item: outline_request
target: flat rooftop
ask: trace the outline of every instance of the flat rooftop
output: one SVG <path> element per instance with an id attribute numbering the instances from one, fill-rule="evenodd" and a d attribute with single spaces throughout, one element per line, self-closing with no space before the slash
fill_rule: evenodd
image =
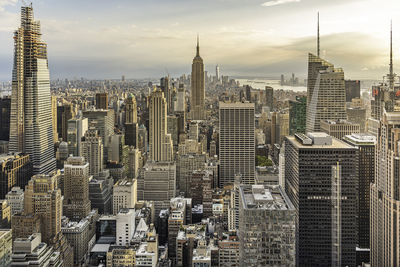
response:
<path id="1" fill-rule="evenodd" d="M 332 138 L 332 144 L 328 145 L 314 145 L 316 144 L 305 145 L 297 140 L 294 136 L 287 136 L 286 139 L 294 145 L 299 148 L 304 149 L 328 149 L 353 149 L 353 147 L 345 142 L 333 137 Z"/>
<path id="2" fill-rule="evenodd" d="M 286 195 L 281 191 L 279 186 L 250 185 L 252 186 L 240 186 L 240 193 L 243 200 L 244 209 L 274 210 L 294 210 L 293 206 L 288 199 Z"/>

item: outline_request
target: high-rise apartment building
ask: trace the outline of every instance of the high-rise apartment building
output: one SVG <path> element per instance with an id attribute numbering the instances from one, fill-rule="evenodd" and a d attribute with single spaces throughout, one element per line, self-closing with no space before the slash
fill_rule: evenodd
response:
<path id="1" fill-rule="evenodd" d="M 86 135 L 82 138 L 81 145 L 81 154 L 85 159 L 85 161 L 89 163 L 89 175 L 95 175 L 103 170 L 103 149 L 102 138 L 98 135 L 98 131 L 95 129 L 90 129 L 84 134 Z"/>
<path id="2" fill-rule="evenodd" d="M 329 119 L 332 120 L 346 119 L 346 94 L 344 78 L 344 71 L 340 68 L 335 68 L 334 65 L 321 58 L 310 53 L 309 55 L 308 70 L 307 97 L 307 107 L 306 132 L 317 132 L 321 130 L 320 125 L 320 121 Z"/>
<path id="3" fill-rule="evenodd" d="M 84 157 L 69 157 L 66 162 L 64 166 L 64 180 L 63 187 L 64 185 L 63 215 L 64 215 L 73 220 L 78 221 L 86 217 L 90 213 L 91 207 L 91 203 L 89 199 L 89 181 L 90 177 L 89 172 L 89 164 L 85 161 Z"/>
<path id="4" fill-rule="evenodd" d="M 254 184 L 255 178 L 255 128 L 254 107 L 254 103 L 243 103 L 239 102 L 235 103 L 229 103 L 219 102 L 219 126 L 220 130 L 219 141 L 220 173 L 220 187 L 229 184 L 233 184 L 235 175 L 240 173 L 242 176 L 242 182 L 245 184 Z"/>
<path id="5" fill-rule="evenodd" d="M 399 171 L 400 163 L 399 151 L 400 131 L 400 112 L 384 112 L 381 119 L 378 134 L 376 147 L 375 172 L 375 182 L 371 185 L 370 234 L 370 262 L 372 267 L 382 267 L 397 266 L 400 261 L 400 243 L 399 234 L 400 227 L 397 219 L 400 213 L 400 191 L 399 187 L 400 179 Z"/>
<path id="6" fill-rule="evenodd" d="M 300 134 L 286 137 L 285 144 L 285 190 L 296 211 L 297 220 L 296 224 L 297 232 L 297 263 L 299 267 L 306 266 L 355 266 L 356 262 L 357 228 L 356 216 L 358 209 L 358 182 L 359 168 L 358 149 L 324 133 L 309 133 L 308 135 Z"/>
<path id="7" fill-rule="evenodd" d="M 172 160 L 173 150 L 173 146 L 171 136 L 170 134 L 167 134 L 167 106 L 165 98 L 163 93 L 161 90 L 155 89 L 149 97 L 149 150 L 149 160 L 156 161 L 168 161 Z"/>
<path id="8" fill-rule="evenodd" d="M 32 163 L 29 155 L 22 153 L 15 153 L 6 155 L 7 154 L 0 155 L 0 199 L 4 199 L 6 195 L 14 186 L 18 186 L 24 188 L 28 183 L 32 175 L 33 169 Z"/>
<path id="9" fill-rule="evenodd" d="M 11 115 L 10 120 L 10 141 L 9 148 L 10 152 L 24 152 L 30 155 L 31 160 L 33 164 L 34 173 L 48 173 L 52 171 L 56 168 L 56 161 L 54 157 L 53 135 L 50 87 L 50 81 L 47 58 L 47 45 L 41 40 L 40 23 L 34 19 L 32 6 L 23 6 L 21 9 L 21 25 L 14 34 L 14 64 L 12 82 Z"/>
<path id="10" fill-rule="evenodd" d="M 240 262 L 239 266 L 279 266 L 296 267 L 296 212 L 294 207 L 285 193 L 277 186 L 251 185 L 246 185 L 239 188 L 240 203 L 239 214 L 239 240 L 240 244 L 239 255 Z"/>
<path id="11" fill-rule="evenodd" d="M 194 59 L 192 64 L 191 83 L 191 90 L 190 113 L 190 118 L 193 120 L 206 120 L 205 101 L 205 82 L 204 65 L 203 60 L 200 56 L 199 38 L 197 40 L 196 55 Z"/>

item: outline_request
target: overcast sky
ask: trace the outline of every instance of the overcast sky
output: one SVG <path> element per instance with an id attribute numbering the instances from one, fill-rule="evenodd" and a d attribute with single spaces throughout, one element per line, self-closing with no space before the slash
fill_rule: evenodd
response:
<path id="1" fill-rule="evenodd" d="M 361 79 L 378 79 L 388 72 L 389 52 L 389 20 L 393 17 L 395 70 L 400 68 L 400 0 L 111 0 L 33 0 L 35 19 L 41 20 L 43 39 L 48 45 L 48 55 L 51 78 L 119 78 L 123 74 L 128 78 L 160 77 L 168 72 L 173 76 L 189 73 L 195 52 L 196 34 L 200 35 L 200 52 L 206 65 L 206 69 L 214 74 L 215 65 L 220 64 L 221 74 L 269 77 L 293 72 L 304 78 L 307 71 L 307 53 L 316 51 L 316 25 L 317 11 L 320 11 L 321 45 L 321 54 L 338 67 L 344 68 L 346 78 Z M 22 2 L 14 0 L 0 0 L 0 80 L 11 80 L 13 49 L 13 32 L 19 25 L 19 13 Z"/>

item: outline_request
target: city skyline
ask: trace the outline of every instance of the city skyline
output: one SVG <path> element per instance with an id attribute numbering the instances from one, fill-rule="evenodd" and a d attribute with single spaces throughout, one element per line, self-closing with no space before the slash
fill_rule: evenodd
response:
<path id="1" fill-rule="evenodd" d="M 305 79 L 307 68 L 307 52 L 316 52 L 316 13 L 321 12 L 321 56 L 345 70 L 346 78 L 369 79 L 379 79 L 387 71 L 389 54 L 389 31 L 390 19 L 393 18 L 394 38 L 394 62 L 395 70 L 399 60 L 400 40 L 396 32 L 399 27 L 396 18 L 400 13 L 399 4 L 394 0 L 377 1 L 372 0 L 337 1 L 333 3 L 311 0 L 281 0 L 277 1 L 257 0 L 246 1 L 245 5 L 240 1 L 234 0 L 202 1 L 198 3 L 191 1 L 148 1 L 144 3 L 136 1 L 102 1 L 79 3 L 75 1 L 61 2 L 56 6 L 48 4 L 48 0 L 33 1 L 33 6 L 37 8 L 43 31 L 44 39 L 49 45 L 49 66 L 52 79 L 82 77 L 92 79 L 107 78 L 118 78 L 124 75 L 128 78 L 139 78 L 158 77 L 170 73 L 173 77 L 190 72 L 190 63 L 196 43 L 196 34 L 200 33 L 205 69 L 214 74 L 215 65 L 220 64 L 221 75 L 259 77 L 277 77 L 282 73 L 294 72 Z M 19 8 L 23 2 L 14 0 L 0 0 L 0 80 L 6 81 L 11 80 L 12 55 L 8 52 L 12 49 L 12 35 L 17 25 Z"/>

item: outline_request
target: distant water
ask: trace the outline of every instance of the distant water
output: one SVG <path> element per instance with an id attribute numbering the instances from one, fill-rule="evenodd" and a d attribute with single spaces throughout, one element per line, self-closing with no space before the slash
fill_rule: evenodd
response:
<path id="1" fill-rule="evenodd" d="M 263 79 L 255 78 L 252 78 L 248 79 L 234 79 L 237 81 L 242 85 L 248 85 L 256 89 L 265 89 L 266 86 L 270 86 L 276 90 L 280 89 L 287 90 L 291 90 L 296 92 L 307 91 L 307 87 L 303 86 L 285 86 L 287 85 L 281 86 L 280 84 L 280 80 Z"/>

